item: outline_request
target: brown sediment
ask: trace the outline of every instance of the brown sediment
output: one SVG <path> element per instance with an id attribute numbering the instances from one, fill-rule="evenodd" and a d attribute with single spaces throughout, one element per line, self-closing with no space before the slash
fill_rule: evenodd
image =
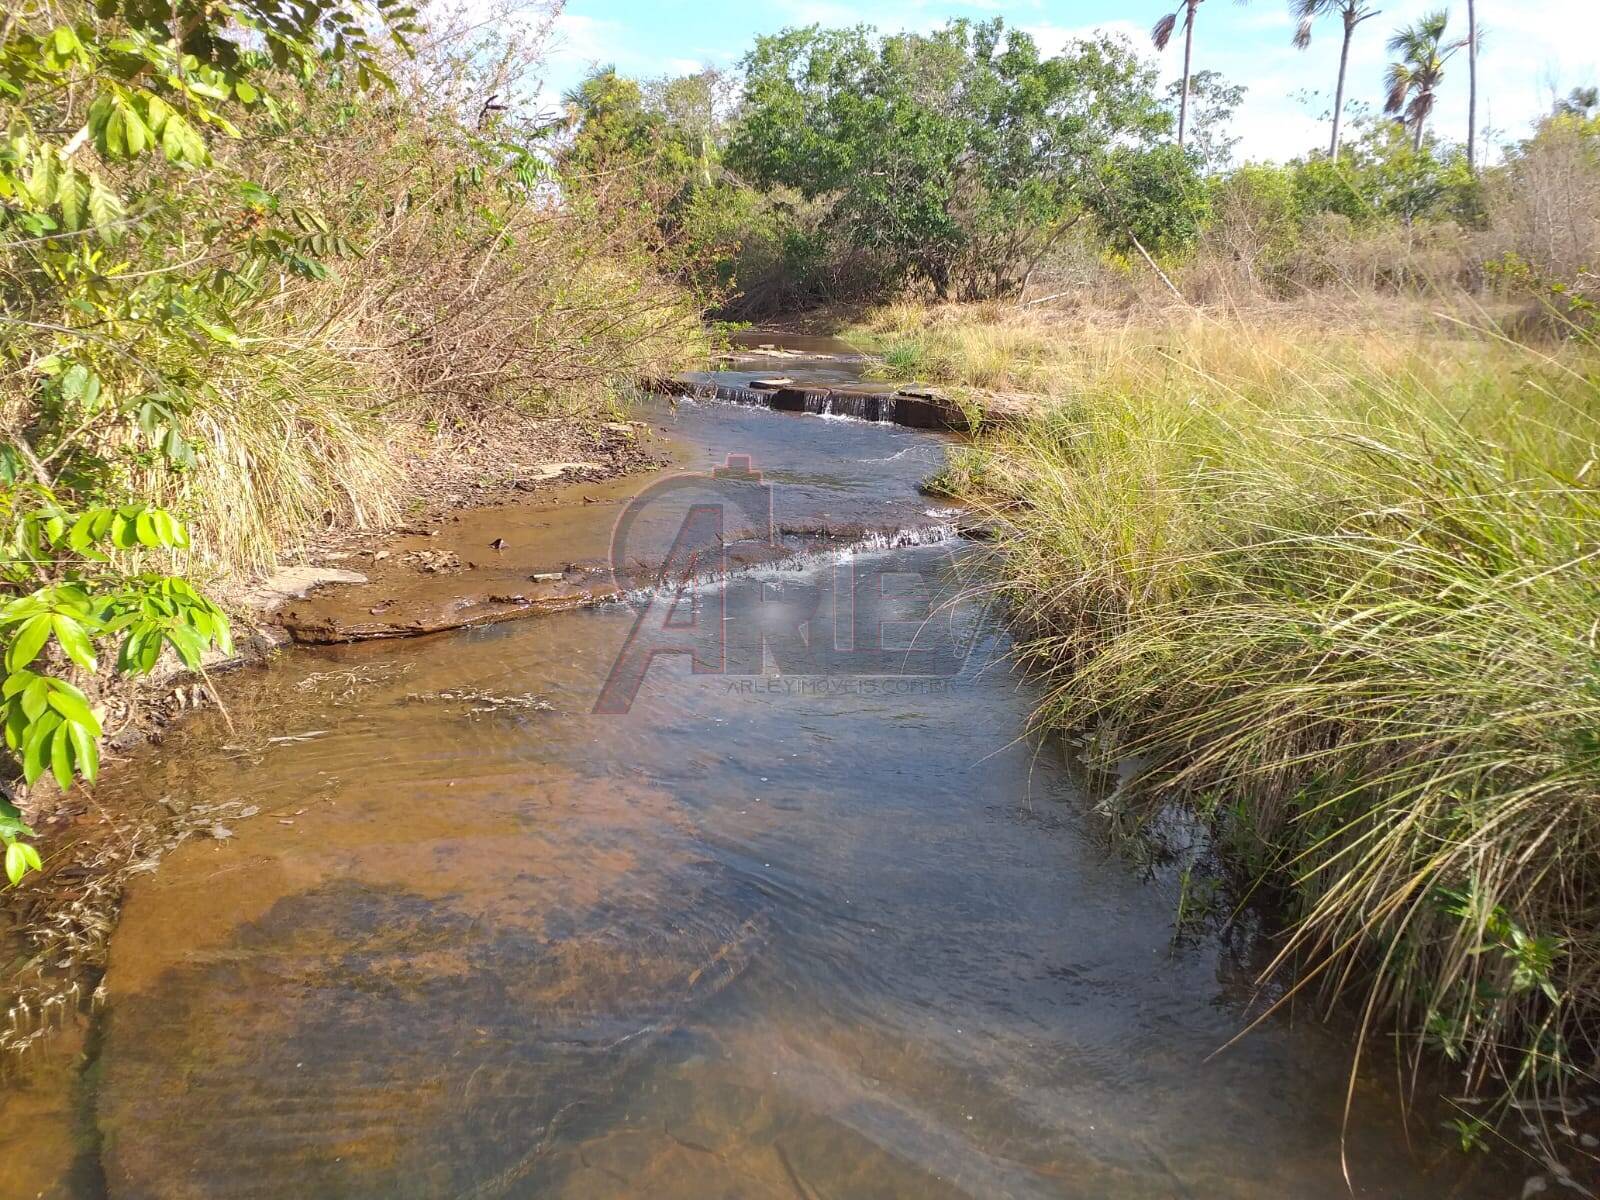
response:
<path id="1" fill-rule="evenodd" d="M 618 593 L 608 565 L 612 529 L 625 504 L 664 472 L 654 471 L 627 475 L 597 483 L 562 484 L 537 500 L 473 508 L 374 542 L 353 559 L 367 582 L 322 588 L 275 611 L 270 619 L 298 642 L 317 643 L 411 636 L 565 610 L 613 598 Z M 455 571 L 420 571 L 412 554 L 452 555 L 461 566 Z"/>
<path id="2" fill-rule="evenodd" d="M 605 589 L 569 580 L 593 580 L 604 564 L 573 554 L 561 583 L 527 581 L 528 598 L 498 603 L 461 585 L 466 578 L 498 589 L 477 572 L 427 574 L 397 562 L 407 549 L 453 549 L 455 539 L 426 536 L 429 528 L 457 533 L 465 561 L 518 560 L 490 549 L 503 515 L 527 511 L 526 523 L 547 526 L 546 543 L 584 546 L 603 556 L 610 519 L 586 501 L 630 496 L 668 461 L 672 448 L 638 422 L 611 422 L 590 429 L 570 421 L 537 421 L 485 431 L 450 463 L 413 462 L 415 503 L 405 531 L 328 531 L 311 561 L 338 565 L 332 570 L 301 569 L 307 580 L 342 577 L 350 594 L 395 583 L 409 577 L 423 582 L 389 626 L 367 616 L 359 636 L 400 636 L 593 603 Z M 0 920 L 0 935 L 15 954 L 0 1012 L 0 1073 L 13 1089 L 32 1069 L 32 1050 L 66 1030 L 81 1040 L 84 1018 L 92 1009 L 126 881 L 154 868 L 167 853 L 190 839 L 212 841 L 221 855 L 251 805 L 242 800 L 186 799 L 123 790 L 110 808 L 96 797 L 105 787 L 79 786 L 63 797 L 41 783 L 29 806 L 46 866 L 14 892 Z M 262 662 L 287 641 L 287 622 L 257 611 L 254 629 L 240 623 L 236 656 L 207 660 L 205 677 L 173 669 L 153 679 L 115 682 L 98 693 L 108 733 L 104 781 L 116 778 L 125 753 L 163 734 L 179 717 L 203 711 L 216 720 L 216 673 Z M 253 913 L 251 897 L 240 894 L 223 906 L 197 906 L 195 921 L 171 936 L 178 942 L 204 942 L 211 924 L 228 929 Z M 574 459 L 555 472 L 541 469 L 544 458 L 562 454 Z M 324 600 L 312 589 L 310 600 L 291 601 L 309 614 Z M 46 1069 L 57 1069 L 70 1048 L 55 1047 Z M 291 860 L 281 868 L 292 875 L 304 868 Z M 379 546 L 400 548 L 375 561 Z"/>
<path id="3" fill-rule="evenodd" d="M 651 555 L 613 566 L 611 541 L 618 518 L 632 499 L 670 472 L 664 470 L 616 478 L 597 485 L 572 485 L 555 489 L 543 500 L 472 509 L 374 545 L 355 558 L 364 580 L 332 583 L 271 613 L 271 622 L 301 644 L 324 644 L 417 636 L 556 613 L 618 600 L 634 590 L 661 584 L 662 558 Z M 730 571 L 770 566 L 901 534 L 898 524 L 803 518 L 777 521 L 769 528 L 726 529 L 722 551 Z M 446 557 L 461 564 L 455 571 L 418 569 L 416 556 Z"/>

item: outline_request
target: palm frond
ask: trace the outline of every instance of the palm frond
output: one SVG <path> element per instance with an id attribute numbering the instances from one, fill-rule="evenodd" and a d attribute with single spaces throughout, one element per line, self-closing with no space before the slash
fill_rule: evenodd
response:
<path id="1" fill-rule="evenodd" d="M 1151 29 L 1151 39 L 1154 46 L 1158 51 L 1165 50 L 1170 41 L 1178 20 L 1178 12 L 1165 15 Z"/>
<path id="2" fill-rule="evenodd" d="M 1385 113 L 1391 115 L 1399 114 L 1405 106 L 1407 97 L 1413 85 L 1414 75 L 1405 63 L 1395 63 L 1390 66 L 1388 73 L 1388 89 L 1384 109 Z"/>
<path id="3" fill-rule="evenodd" d="M 1410 125 L 1414 126 L 1421 122 L 1425 122 L 1434 107 L 1435 95 L 1431 89 L 1425 89 L 1418 92 L 1407 107 L 1405 114 L 1405 121 Z"/>
<path id="4" fill-rule="evenodd" d="M 1315 15 L 1302 15 L 1293 38 L 1293 44 L 1300 49 L 1306 49 L 1310 44 Z"/>
<path id="5" fill-rule="evenodd" d="M 1403 27 L 1395 31 L 1386 44 L 1389 52 L 1403 58 L 1412 58 L 1419 52 L 1421 41 L 1415 27 Z"/>

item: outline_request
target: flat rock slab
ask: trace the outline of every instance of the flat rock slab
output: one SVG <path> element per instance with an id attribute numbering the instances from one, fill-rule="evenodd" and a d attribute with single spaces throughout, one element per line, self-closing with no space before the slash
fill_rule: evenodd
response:
<path id="1" fill-rule="evenodd" d="M 551 480 L 570 474 L 574 475 L 591 474 L 604 471 L 605 467 L 601 464 L 592 462 L 554 462 L 534 465 L 527 473 L 529 478 L 539 482 Z"/>
<path id="2" fill-rule="evenodd" d="M 937 392 L 917 389 L 887 391 L 868 388 L 791 385 L 782 380 L 757 380 L 747 386 L 699 381 L 677 377 L 648 377 L 637 381 L 640 389 L 657 395 L 713 398 L 733 403 L 763 405 L 777 410 L 841 416 L 931 430 L 962 432 L 971 428 L 966 414 L 958 403 Z"/>
<path id="3" fill-rule="evenodd" d="M 248 590 L 242 598 L 243 605 L 256 613 L 270 614 L 290 600 L 304 598 L 314 589 L 329 584 L 365 584 L 368 577 L 355 571 L 327 567 L 296 566 L 281 569 Z"/>

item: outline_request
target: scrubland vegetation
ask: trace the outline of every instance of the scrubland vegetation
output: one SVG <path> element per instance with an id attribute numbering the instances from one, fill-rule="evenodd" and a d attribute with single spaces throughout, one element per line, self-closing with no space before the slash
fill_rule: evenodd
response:
<path id="1" fill-rule="evenodd" d="M 39 0 L 9 6 L 0 22 L 0 244 L 0 498 L 4 519 L 5 735 L 27 786 L 49 772 L 62 788 L 96 773 L 101 721 L 88 702 L 105 644 L 122 673 L 146 673 L 168 648 L 193 667 L 208 646 L 229 647 L 228 618 L 195 587 L 272 565 L 280 551 L 321 527 L 390 521 L 404 493 L 403 458 L 450 455 L 453 441 L 484 424 L 555 412 L 601 412 L 619 383 L 685 362 L 699 341 L 697 305 L 656 269 L 652 228 L 606 218 L 566 200 L 548 129 L 508 100 L 529 86 L 543 31 L 524 11 L 496 11 L 487 22 L 436 9 L 424 26 L 410 7 L 255 3 L 153 5 Z M 12 879 L 37 862 L 15 806 L 0 809 Z"/>
<path id="2" fill-rule="evenodd" d="M 524 85 L 538 58 L 539 28 L 396 8 L 30 0 L 0 17 L 0 243 L 0 471 L 6 530 L 5 733 L 26 781 L 94 775 L 100 729 L 83 690 L 103 642 L 126 671 L 147 670 L 167 645 L 189 662 L 228 639 L 226 616 L 189 582 L 263 566 L 311 528 L 394 516 L 403 456 L 489 421 L 605 408 L 615 384 L 683 362 L 703 313 L 748 320 L 831 304 L 895 376 L 1032 397 L 1032 416 L 978 440 L 944 481 L 995 522 L 997 587 L 1023 615 L 1023 652 L 1048 683 L 1039 724 L 1083 737 L 1100 760 L 1147 763 L 1106 805 L 1132 815 L 1181 801 L 1205 819 L 1237 894 L 1278 896 L 1288 931 L 1279 959 L 1309 985 L 1359 996 L 1366 1034 L 1458 1063 L 1468 1090 L 1560 1091 L 1591 1069 L 1600 1010 L 1600 690 L 1595 304 L 1600 301 L 1600 121 L 1593 91 L 1578 90 L 1490 160 L 1429 122 L 1465 42 L 1436 19 L 1396 33 L 1381 107 L 1342 102 L 1328 149 L 1238 165 L 1229 123 L 1243 89 L 1201 69 L 1169 93 L 1126 41 L 1089 37 L 1052 56 L 996 21 L 904 36 L 809 28 L 758 39 L 739 72 L 639 81 L 596 69 L 553 121 L 529 114 Z M 1353 2 L 1297 4 L 1306 25 L 1342 13 L 1347 40 L 1375 13 Z M 0 811 L 13 879 L 33 861 L 15 808 Z M 1193 32 L 1193 1 L 1156 38 Z"/>
<path id="3" fill-rule="evenodd" d="M 1593 480 L 1600 402 L 1588 345 L 1539 351 L 1450 329 L 1312 336 L 1312 328 L 1197 320 L 1174 328 L 1091 333 L 1035 320 L 1024 326 L 957 326 L 907 338 L 939 374 L 993 381 L 992 344 L 1022 366 L 999 383 L 1045 383 L 1052 397 L 1033 418 L 962 453 L 943 482 L 992 519 L 999 590 L 1019 616 L 1024 654 L 1048 685 L 1039 723 L 1080 735 L 1101 767 L 1137 760 L 1143 769 L 1103 802 L 1112 815 L 1137 822 L 1181 802 L 1211 826 L 1220 872 L 1241 898 L 1272 896 L 1289 929 L 1278 962 L 1328 994 L 1355 993 L 1372 1043 L 1398 1031 L 1406 1054 L 1436 1050 L 1462 1070 L 1461 1091 L 1563 1089 L 1585 1078 L 1595 1050 L 1597 854 L 1594 666 L 1600 520 Z"/>

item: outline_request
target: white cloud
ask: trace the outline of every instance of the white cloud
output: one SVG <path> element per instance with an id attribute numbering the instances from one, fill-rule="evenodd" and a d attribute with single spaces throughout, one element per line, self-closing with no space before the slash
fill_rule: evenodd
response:
<path id="1" fill-rule="evenodd" d="M 1136 47 L 1148 47 L 1148 28 L 1126 19 L 1114 19 L 1098 23 L 1069 26 L 1056 25 L 1048 22 L 1022 25 L 1021 28 L 1031 35 L 1045 54 L 1058 53 L 1070 42 L 1092 38 L 1104 33 L 1124 37 Z"/>

